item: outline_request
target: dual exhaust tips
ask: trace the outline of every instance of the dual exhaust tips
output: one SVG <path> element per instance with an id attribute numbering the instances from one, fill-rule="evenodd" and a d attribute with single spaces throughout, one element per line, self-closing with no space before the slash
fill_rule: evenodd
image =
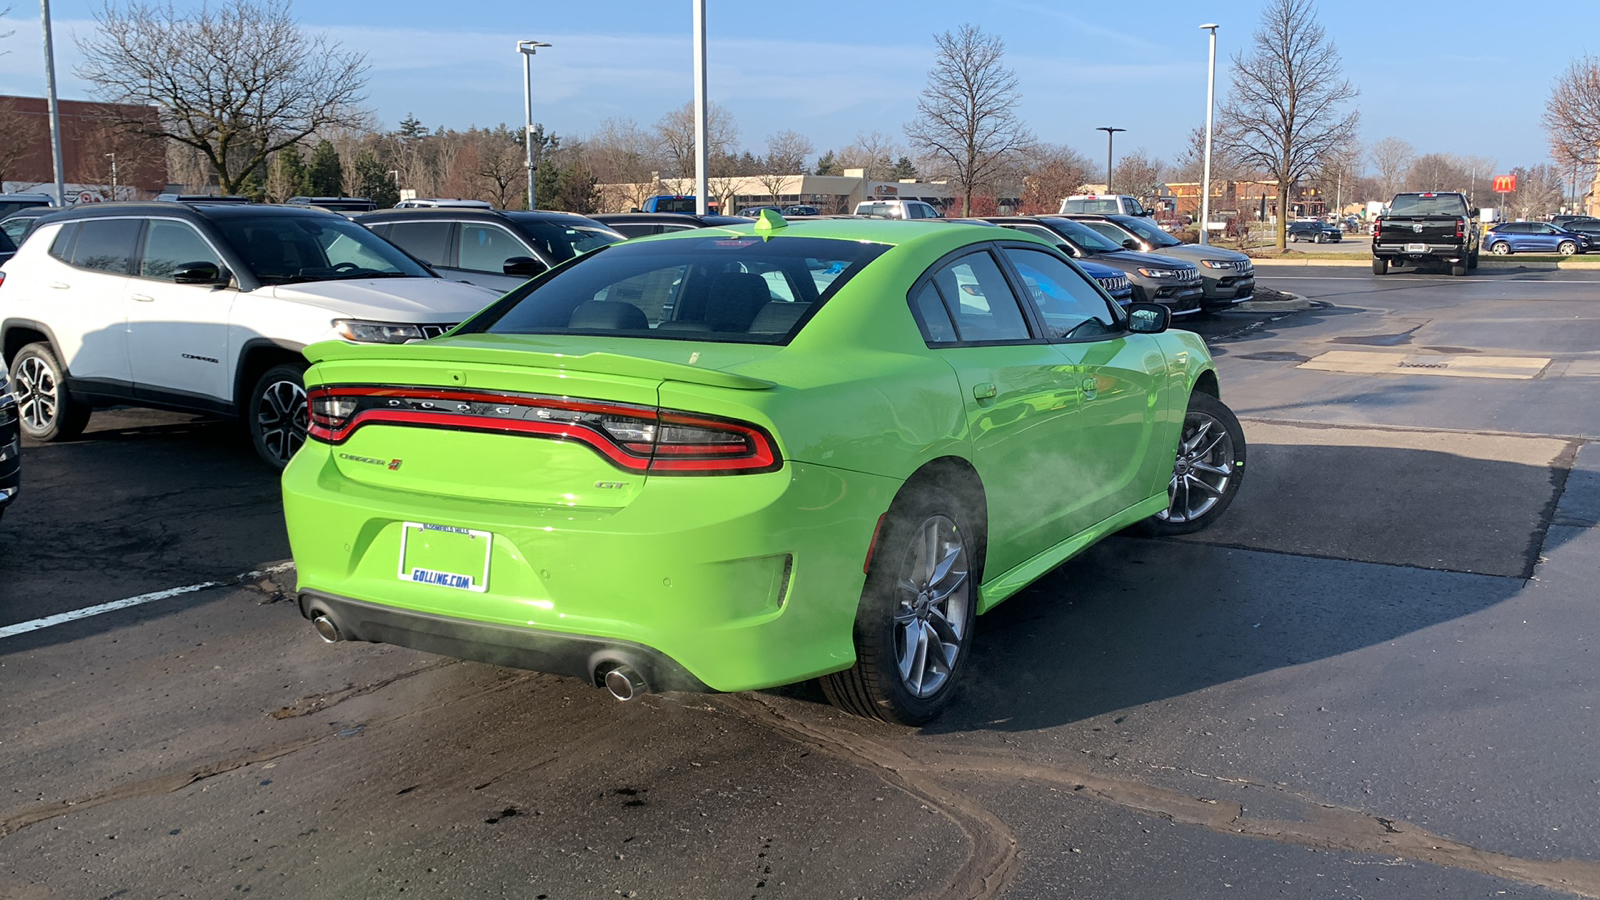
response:
<path id="1" fill-rule="evenodd" d="M 595 669 L 600 685 L 619 701 L 628 702 L 650 692 L 649 685 L 641 674 L 631 666 L 619 661 L 609 660 L 599 664 Z M 345 638 L 337 624 L 327 613 L 319 610 L 313 615 L 311 622 L 315 631 L 326 643 L 337 643 Z"/>

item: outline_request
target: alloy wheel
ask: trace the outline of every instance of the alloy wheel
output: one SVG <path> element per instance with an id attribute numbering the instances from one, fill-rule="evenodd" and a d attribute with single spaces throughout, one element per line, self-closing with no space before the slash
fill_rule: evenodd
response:
<path id="1" fill-rule="evenodd" d="M 951 677 L 967 637 L 968 606 L 972 601 L 967 554 L 961 530 L 951 518 L 936 514 L 926 519 L 916 533 L 907 552 L 897 584 L 897 601 L 893 615 L 895 662 L 903 685 L 911 695 L 922 700 L 936 694 Z"/>
<path id="2" fill-rule="evenodd" d="M 292 381 L 284 380 L 271 383 L 262 394 L 256 410 L 256 419 L 262 448 L 281 466 L 286 464 L 305 441 L 308 427 L 307 395 L 302 386 Z"/>
<path id="3" fill-rule="evenodd" d="M 21 417 L 30 431 L 35 433 L 47 430 L 55 421 L 58 412 L 59 394 L 59 384 L 54 372 L 44 360 L 36 356 L 29 356 L 22 360 L 15 373 L 15 393 Z"/>
<path id="4" fill-rule="evenodd" d="M 1508 244 L 1502 242 L 1491 245 L 1490 252 L 1495 255 L 1507 255 L 1511 252 Z"/>
<path id="5" fill-rule="evenodd" d="M 1187 413 L 1169 487 L 1169 508 L 1158 517 L 1170 523 L 1184 523 L 1203 516 L 1219 503 L 1226 493 L 1231 480 L 1235 477 L 1233 440 L 1226 426 L 1218 419 L 1203 411 L 1192 409 Z"/>

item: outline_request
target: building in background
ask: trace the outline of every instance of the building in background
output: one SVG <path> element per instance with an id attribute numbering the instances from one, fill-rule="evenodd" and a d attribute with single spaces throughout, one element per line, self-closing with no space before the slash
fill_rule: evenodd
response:
<path id="1" fill-rule="evenodd" d="M 117 122 L 134 119 L 156 127 L 160 119 L 156 108 L 69 100 L 59 101 L 65 188 L 65 205 L 113 200 L 151 199 L 167 187 L 166 146 L 161 139 L 131 133 Z M 0 95 L 0 189 L 7 193 L 28 192 L 55 194 L 47 101 L 43 98 Z"/>

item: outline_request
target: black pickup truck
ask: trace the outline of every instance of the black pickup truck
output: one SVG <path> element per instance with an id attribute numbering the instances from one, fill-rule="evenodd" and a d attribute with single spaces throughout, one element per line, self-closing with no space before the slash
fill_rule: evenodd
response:
<path id="1" fill-rule="evenodd" d="M 1372 246 L 1374 275 L 1386 274 L 1390 265 L 1411 265 L 1448 262 L 1452 276 L 1461 276 L 1478 266 L 1480 235 L 1477 209 L 1470 208 L 1466 196 L 1458 192 L 1410 192 L 1397 194 L 1390 203 L 1386 214 L 1377 218 L 1374 224 Z"/>

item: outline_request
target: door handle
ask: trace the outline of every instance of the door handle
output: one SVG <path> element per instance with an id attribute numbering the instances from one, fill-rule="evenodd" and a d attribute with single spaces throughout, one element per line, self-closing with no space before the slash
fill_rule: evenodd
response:
<path id="1" fill-rule="evenodd" d="M 130 297 L 137 302 L 153 302 L 155 298 L 151 296 L 142 294 L 134 294 Z"/>
<path id="2" fill-rule="evenodd" d="M 53 289 L 70 289 L 70 284 L 62 282 L 50 282 L 49 287 Z"/>
<path id="3" fill-rule="evenodd" d="M 994 398 L 997 394 L 997 390 L 994 384 L 990 383 L 979 383 L 973 386 L 973 395 L 975 399 L 982 400 Z"/>

